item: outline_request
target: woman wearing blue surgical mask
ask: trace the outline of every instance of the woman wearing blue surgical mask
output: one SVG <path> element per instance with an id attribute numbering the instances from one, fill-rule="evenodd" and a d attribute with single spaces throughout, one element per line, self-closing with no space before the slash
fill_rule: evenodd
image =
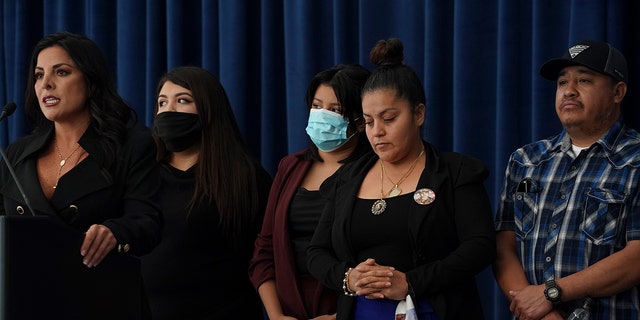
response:
<path id="1" fill-rule="evenodd" d="M 307 149 L 287 156 L 281 160 L 270 193 L 262 229 L 256 241 L 254 253 L 249 272 L 250 278 L 258 292 L 270 319 L 335 319 L 337 292 L 326 289 L 309 274 L 306 265 L 306 250 L 319 218 L 324 203 L 318 191 L 321 184 L 342 165 L 357 159 L 371 149 L 365 135 L 360 94 L 363 86 L 370 73 L 360 65 L 338 65 L 317 74 L 309 84 L 305 98 L 309 114 L 306 131 L 312 142 Z"/>
<path id="2" fill-rule="evenodd" d="M 353 137 L 357 134 L 357 130 L 348 135 L 349 123 L 344 117 L 339 109 L 325 109 L 322 105 L 314 105 L 310 112 L 306 131 L 312 141 L 318 149 L 324 152 L 332 152 L 342 147 Z M 316 90 L 319 96 L 326 96 L 333 95 L 333 90 L 330 86 L 322 85 Z"/>

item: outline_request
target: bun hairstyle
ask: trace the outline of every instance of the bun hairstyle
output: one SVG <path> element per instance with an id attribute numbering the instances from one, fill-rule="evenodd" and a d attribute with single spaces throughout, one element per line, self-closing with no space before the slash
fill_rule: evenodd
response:
<path id="1" fill-rule="evenodd" d="M 404 58 L 403 51 L 404 47 L 402 42 L 396 38 L 392 38 L 388 40 L 379 40 L 376 44 L 372 49 L 370 53 L 370 61 L 375 65 L 379 67 L 390 67 L 394 66 L 401 65 Z"/>
<path id="2" fill-rule="evenodd" d="M 404 48 L 401 40 L 396 38 L 391 38 L 387 40 L 379 40 L 370 51 L 370 61 L 378 67 L 372 73 L 365 84 L 362 91 L 362 95 L 379 90 L 393 90 L 398 98 L 406 99 L 410 104 L 412 109 L 421 104 L 426 104 L 426 100 L 423 86 L 420 79 L 412 68 L 403 63 L 404 57 L 403 52 Z"/>

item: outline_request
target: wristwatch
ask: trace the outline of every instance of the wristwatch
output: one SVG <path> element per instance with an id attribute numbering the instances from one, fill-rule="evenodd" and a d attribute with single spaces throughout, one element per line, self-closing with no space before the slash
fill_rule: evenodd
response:
<path id="1" fill-rule="evenodd" d="M 553 305 L 557 305 L 561 303 L 561 299 L 562 291 L 557 285 L 554 279 L 550 279 L 545 282 L 545 287 L 544 294 L 547 300 L 549 300 Z"/>

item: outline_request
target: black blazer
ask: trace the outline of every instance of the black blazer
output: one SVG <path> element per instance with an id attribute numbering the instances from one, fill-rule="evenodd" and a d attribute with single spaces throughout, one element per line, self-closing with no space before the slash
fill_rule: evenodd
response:
<path id="1" fill-rule="evenodd" d="M 18 139 L 7 148 L 7 158 L 13 166 L 36 215 L 46 215 L 56 221 L 65 223 L 84 233 L 93 224 L 103 224 L 109 228 L 118 242 L 116 251 L 127 252 L 139 255 L 149 252 L 159 242 L 161 234 L 161 220 L 160 211 L 154 199 L 161 184 L 157 164 L 155 160 L 156 148 L 148 128 L 138 126 L 128 129 L 126 139 L 119 154 L 115 156 L 120 165 L 118 170 L 108 171 L 104 166 L 105 155 L 98 143 L 101 138 L 90 126 L 79 140 L 79 144 L 90 154 L 75 167 L 60 178 L 57 189 L 51 199 L 47 200 L 42 191 L 36 169 L 36 160 L 39 153 L 52 139 L 53 125 L 39 128 L 34 134 Z M 6 166 L 2 163 L 0 173 L 0 214 L 14 215 L 19 214 L 31 214 L 22 197 Z"/>
<path id="2" fill-rule="evenodd" d="M 425 142 L 426 164 L 416 188 L 429 188 L 437 194 L 434 202 L 428 205 L 411 204 L 407 229 L 412 240 L 407 245 L 412 248 L 414 268 L 405 272 L 415 295 L 414 300 L 418 297 L 427 297 L 441 319 L 483 319 L 483 314 L 474 276 L 493 262 L 496 252 L 491 205 L 483 183 L 489 172 L 480 161 L 460 154 L 439 152 L 436 148 Z M 341 292 L 345 270 L 361 262 L 355 260 L 350 237 L 352 211 L 361 184 L 367 173 L 379 158 L 372 152 L 355 162 L 344 165 L 322 185 L 321 191 L 328 201 L 308 250 L 308 266 L 311 273 L 328 287 Z M 355 299 L 341 294 L 338 299 L 337 319 L 350 319 Z"/>

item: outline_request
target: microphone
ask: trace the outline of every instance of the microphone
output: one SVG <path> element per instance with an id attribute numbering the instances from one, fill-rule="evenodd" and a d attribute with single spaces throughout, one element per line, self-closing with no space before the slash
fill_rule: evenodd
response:
<path id="1" fill-rule="evenodd" d="M 0 121 L 1 121 L 8 117 L 15 112 L 15 111 L 17 107 L 16 103 L 12 102 L 11 102 L 9 103 L 8 103 L 4 106 L 2 111 L 0 114 Z"/>
<path id="2" fill-rule="evenodd" d="M 14 171 L 12 166 L 9 162 L 5 153 L 4 149 L 0 146 L 0 154 L 4 160 L 5 163 L 15 183 L 19 190 L 24 201 L 32 216 L 35 216 L 35 213 L 31 206 L 30 202 L 23 189 L 21 184 L 18 179 Z M 11 102 L 6 104 L 0 114 L 0 121 L 1 121 L 13 114 L 17 107 L 17 105 L 13 102 Z"/>

